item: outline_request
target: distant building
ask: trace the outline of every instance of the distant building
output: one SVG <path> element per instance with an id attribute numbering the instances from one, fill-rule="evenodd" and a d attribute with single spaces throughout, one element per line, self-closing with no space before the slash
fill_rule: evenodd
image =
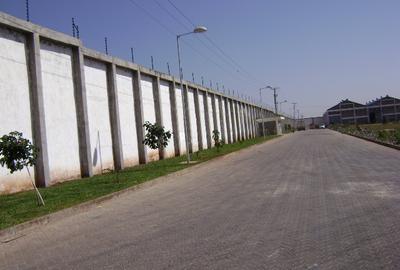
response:
<path id="1" fill-rule="evenodd" d="M 381 122 L 385 122 L 400 121 L 400 99 L 392 97 L 388 96 L 379 98 L 364 105 L 347 99 L 342 101 L 336 105 L 328 109 L 324 115 L 325 122 L 329 124 L 361 124 Z"/>
<path id="2" fill-rule="evenodd" d="M 305 118 L 303 119 L 304 125 L 304 127 L 306 130 L 311 129 L 320 128 L 322 124 L 323 126 L 325 123 L 324 118 L 320 116 L 318 117 L 311 117 Z"/>

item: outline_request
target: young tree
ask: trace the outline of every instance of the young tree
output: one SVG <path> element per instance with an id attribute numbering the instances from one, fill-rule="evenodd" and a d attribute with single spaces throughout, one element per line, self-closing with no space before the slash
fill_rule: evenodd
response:
<path id="1" fill-rule="evenodd" d="M 38 202 L 39 204 L 44 205 L 44 201 L 32 178 L 29 170 L 29 166 L 35 165 L 37 157 L 38 148 L 31 143 L 28 139 L 23 138 L 23 134 L 17 131 L 13 131 L 7 135 L 3 135 L 0 139 L 0 165 L 8 168 L 12 175 L 15 171 L 21 171 L 24 167 L 26 168 L 37 196 Z"/>
<path id="2" fill-rule="evenodd" d="M 143 126 L 144 128 L 145 126 L 146 133 L 145 138 L 143 141 L 144 144 L 148 146 L 152 149 L 159 149 L 161 150 L 165 148 L 168 144 L 171 137 L 171 132 L 169 131 L 165 131 L 164 127 L 159 125 L 156 123 L 153 124 L 148 121 L 146 121 Z"/>
<path id="3" fill-rule="evenodd" d="M 221 147 L 222 149 L 223 144 L 222 140 L 220 138 L 220 132 L 217 130 L 213 130 L 213 133 L 212 138 L 214 141 L 215 146 L 217 147 L 217 151 L 219 151 Z"/>

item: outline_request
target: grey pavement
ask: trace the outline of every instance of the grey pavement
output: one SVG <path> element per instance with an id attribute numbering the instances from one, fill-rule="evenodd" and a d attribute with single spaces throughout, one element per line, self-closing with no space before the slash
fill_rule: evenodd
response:
<path id="1" fill-rule="evenodd" d="M 296 133 L 207 163 L 178 176 L 149 187 L 128 193 L 89 209 L 33 229 L 27 229 L 20 238 L 7 243 L 0 243 L 0 269 L 400 269 L 400 151 L 392 149 L 328 130 L 316 130 Z"/>

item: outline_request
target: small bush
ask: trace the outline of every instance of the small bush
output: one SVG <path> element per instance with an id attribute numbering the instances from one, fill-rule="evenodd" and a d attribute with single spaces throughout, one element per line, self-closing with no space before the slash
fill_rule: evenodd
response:
<path id="1" fill-rule="evenodd" d="M 171 132 L 169 131 L 165 131 L 164 127 L 159 125 L 156 123 L 153 124 L 148 121 L 147 120 L 143 126 L 144 128 L 145 126 L 146 133 L 145 138 L 143 141 L 144 144 L 148 146 L 152 149 L 164 149 L 168 144 L 171 137 Z"/>
<path id="2" fill-rule="evenodd" d="M 214 141 L 214 143 L 218 151 L 220 150 L 220 149 L 223 145 L 223 143 L 221 139 L 220 138 L 220 132 L 217 130 L 213 130 L 213 134 L 212 137 Z"/>

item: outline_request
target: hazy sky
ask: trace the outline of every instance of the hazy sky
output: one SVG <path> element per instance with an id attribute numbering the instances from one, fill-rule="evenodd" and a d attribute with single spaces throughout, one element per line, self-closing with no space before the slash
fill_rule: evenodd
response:
<path id="1" fill-rule="evenodd" d="M 301 113 L 305 116 L 318 116 L 342 99 L 348 98 L 361 103 L 387 94 L 400 97 L 400 0 L 302 0 L 246 1 L 232 0 L 210 1 L 170 0 L 195 24 L 205 25 L 208 29 L 207 35 L 199 34 L 184 37 L 182 60 L 185 78 L 190 80 L 194 71 L 196 82 L 200 83 L 203 75 L 206 85 L 212 80 L 213 86 L 238 91 L 259 101 L 259 88 L 267 85 L 280 86 L 278 100 L 289 100 L 282 108 L 287 114 L 292 112 L 291 102 L 297 102 Z M 30 21 L 72 35 L 71 18 L 75 17 L 85 46 L 104 52 L 104 36 L 109 38 L 109 54 L 130 60 L 130 47 L 134 47 L 135 61 L 147 67 L 151 66 L 150 56 L 154 57 L 155 69 L 167 72 L 166 62 L 170 63 L 172 73 L 177 74 L 176 40 L 175 35 L 192 29 L 191 24 L 166 0 L 71 0 L 67 1 L 47 0 L 30 0 Z M 0 0 L 0 11 L 25 19 L 25 0 Z M 273 104 L 272 91 L 263 92 L 263 103 Z"/>

